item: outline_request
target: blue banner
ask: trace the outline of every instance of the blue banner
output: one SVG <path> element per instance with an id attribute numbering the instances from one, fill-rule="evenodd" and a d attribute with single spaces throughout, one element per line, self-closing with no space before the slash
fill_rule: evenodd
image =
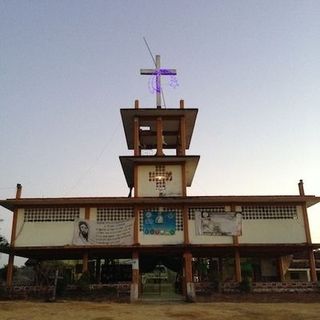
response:
<path id="1" fill-rule="evenodd" d="M 175 234 L 176 230 L 176 212 L 160 211 L 145 211 L 143 215 L 143 231 L 145 235 L 163 235 L 170 236 Z"/>

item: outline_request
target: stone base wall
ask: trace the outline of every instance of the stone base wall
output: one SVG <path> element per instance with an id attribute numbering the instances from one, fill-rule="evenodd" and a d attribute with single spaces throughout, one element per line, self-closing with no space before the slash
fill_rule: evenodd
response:
<path id="1" fill-rule="evenodd" d="M 76 285 L 69 285 L 65 288 L 60 295 L 58 289 L 57 291 L 56 297 L 77 298 L 86 298 L 90 299 L 101 298 L 109 298 L 117 300 L 125 300 L 130 297 L 130 289 L 131 283 L 122 283 L 118 284 L 92 284 L 85 287 L 80 287 Z M 32 298 L 51 299 L 53 296 L 54 286 L 21 286 L 12 286 L 11 288 L 3 287 L 0 288 L 0 298 L 11 299 L 25 299 Z"/>
<path id="2" fill-rule="evenodd" d="M 132 282 L 125 282 L 127 283 L 107 284 L 90 284 L 86 289 L 85 287 L 85 291 L 94 292 L 98 292 L 100 291 L 113 293 L 117 296 L 121 296 L 130 295 L 131 283 Z M 69 292 L 78 292 L 79 290 L 79 286 L 75 285 L 68 285 L 66 291 Z"/>
<path id="3" fill-rule="evenodd" d="M 256 293 L 283 293 L 281 292 L 290 293 L 311 293 L 319 291 L 319 289 L 317 283 L 309 282 L 273 282 L 267 283 L 261 282 L 263 283 L 256 282 L 258 283 L 253 283 L 253 292 Z"/>
<path id="4" fill-rule="evenodd" d="M 53 286 L 13 286 L 10 288 L 3 287 L 2 290 L 2 295 L 4 298 L 15 299 L 39 298 L 48 298 L 52 297 L 54 288 Z"/>
<path id="5" fill-rule="evenodd" d="M 316 282 L 252 282 L 252 292 L 255 293 L 311 293 L 320 292 L 320 288 Z M 195 288 L 196 294 L 203 295 L 208 295 L 219 292 L 222 293 L 239 293 L 239 283 L 235 282 L 226 282 L 218 285 L 218 287 L 215 283 L 205 282 L 195 283 Z"/>

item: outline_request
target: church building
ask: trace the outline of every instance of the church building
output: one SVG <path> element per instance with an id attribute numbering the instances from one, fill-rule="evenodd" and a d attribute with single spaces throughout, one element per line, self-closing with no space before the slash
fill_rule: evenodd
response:
<path id="1" fill-rule="evenodd" d="M 304 253 L 308 258 L 308 267 L 310 271 L 310 285 L 316 284 L 319 274 L 313 252 L 320 246 L 312 243 L 308 219 L 307 209 L 320 201 L 320 197 L 305 194 L 302 180 L 298 184 L 297 195 L 235 196 L 188 196 L 188 189 L 191 185 L 201 156 L 188 154 L 198 112 L 198 108 L 187 108 L 182 99 L 176 108 L 162 108 L 160 77 L 176 75 L 175 69 L 160 69 L 160 57 L 156 56 L 156 69 L 143 69 L 140 74 L 146 74 L 153 78 L 157 101 L 156 108 L 142 108 L 136 99 L 133 107 L 120 110 L 127 146 L 131 154 L 120 156 L 121 165 L 130 193 L 129 197 L 24 198 L 22 194 L 22 186 L 18 184 L 15 198 L 0 201 L 0 205 L 12 211 L 13 217 L 10 247 L 1 251 L 9 254 L 7 277 L 7 287 L 13 287 L 13 273 L 14 257 L 19 256 L 39 261 L 52 260 L 70 260 L 81 261 L 81 272 L 94 272 L 96 284 L 127 282 L 131 301 L 136 301 L 151 291 L 156 291 L 159 295 L 170 287 L 176 296 L 193 301 L 201 294 L 212 291 L 233 292 L 239 289 L 244 280 L 249 279 L 256 292 L 277 288 L 285 289 L 291 284 L 286 275 L 293 255 Z M 123 269 L 122 276 L 115 279 L 113 271 Z M 118 261 L 117 268 L 113 261 Z"/>

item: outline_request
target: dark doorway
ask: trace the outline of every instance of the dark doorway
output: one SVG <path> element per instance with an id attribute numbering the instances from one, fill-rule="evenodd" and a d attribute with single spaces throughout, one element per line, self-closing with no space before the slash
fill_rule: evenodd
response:
<path id="1" fill-rule="evenodd" d="M 182 298 L 182 258 L 171 256 L 149 256 L 140 256 L 140 266 L 141 288 L 141 297 L 144 299 L 166 299 L 170 300 Z"/>

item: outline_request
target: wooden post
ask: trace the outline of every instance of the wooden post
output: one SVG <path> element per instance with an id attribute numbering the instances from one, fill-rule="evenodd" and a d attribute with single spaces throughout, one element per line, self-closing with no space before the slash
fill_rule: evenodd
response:
<path id="1" fill-rule="evenodd" d="M 88 220 L 90 219 L 90 207 L 85 207 L 85 219 Z"/>
<path id="2" fill-rule="evenodd" d="M 316 269 L 316 265 L 314 253 L 312 248 L 309 248 L 309 258 L 310 270 L 311 282 L 316 282 L 318 281 L 317 276 Z"/>
<path id="3" fill-rule="evenodd" d="M 135 101 L 134 105 L 135 109 L 139 109 L 139 100 L 135 100 Z"/>
<path id="4" fill-rule="evenodd" d="M 21 198 L 22 190 L 22 185 L 21 184 L 17 184 L 16 195 L 16 199 L 20 199 Z"/>
<path id="5" fill-rule="evenodd" d="M 241 265 L 239 247 L 239 239 L 237 235 L 235 236 L 233 236 L 233 243 L 235 250 L 235 257 L 234 255 L 235 263 L 235 276 L 236 282 L 240 282 L 242 281 L 241 270 Z M 235 212 L 236 211 L 236 207 L 233 203 L 233 205 L 231 205 L 231 212 Z"/>
<path id="6" fill-rule="evenodd" d="M 133 136 L 134 152 L 134 156 L 139 156 L 141 155 L 140 142 L 139 136 L 140 132 L 139 123 L 139 119 L 140 118 L 136 117 L 134 119 L 134 128 Z"/>
<path id="7" fill-rule="evenodd" d="M 101 281 L 101 259 L 99 258 L 97 259 L 96 260 L 96 269 L 95 267 L 96 271 L 95 269 L 96 273 L 96 283 L 100 283 Z"/>
<path id="8" fill-rule="evenodd" d="M 185 155 L 186 151 L 186 121 L 185 116 L 182 116 L 180 119 L 180 140 L 181 146 L 179 152 L 180 154 L 178 155 Z"/>
<path id="9" fill-rule="evenodd" d="M 300 196 L 304 196 L 305 195 L 304 190 L 303 180 L 301 179 L 298 184 L 299 192 Z"/>
<path id="10" fill-rule="evenodd" d="M 134 186 L 133 184 L 134 190 L 134 197 L 138 197 L 138 165 L 134 164 L 133 173 L 133 178 L 134 182 L 133 180 Z"/>
<path id="11" fill-rule="evenodd" d="M 139 270 L 139 255 L 138 251 L 134 250 L 132 253 L 132 261 L 133 259 L 132 266 L 132 281 L 130 295 L 130 301 L 133 302 L 138 300 L 139 296 L 139 277 L 140 279 Z"/>
<path id="12" fill-rule="evenodd" d="M 235 248 L 235 258 L 234 256 L 235 262 L 235 276 L 236 282 L 240 282 L 242 281 L 241 270 L 241 266 L 240 255 L 239 248 Z"/>
<path id="13" fill-rule="evenodd" d="M 163 156 L 163 132 L 162 119 L 161 117 L 157 117 L 156 127 L 157 129 L 157 151 L 156 155 L 159 156 Z"/>
<path id="14" fill-rule="evenodd" d="M 183 217 L 183 222 L 184 240 L 184 244 L 186 245 L 190 243 L 189 234 L 189 227 L 188 220 L 189 222 L 188 213 L 188 208 L 185 206 L 183 206 L 183 213 L 182 211 Z"/>
<path id="15" fill-rule="evenodd" d="M 86 252 L 88 251 L 84 252 L 83 256 L 83 260 L 82 273 L 88 272 L 88 252 Z"/>
<path id="16" fill-rule="evenodd" d="M 309 222 L 307 212 L 306 202 L 305 202 L 301 205 L 302 209 L 304 224 L 304 226 L 306 238 L 306 243 L 310 245 L 312 243 L 311 238 Z"/>
<path id="17" fill-rule="evenodd" d="M 239 244 L 239 239 L 237 235 L 235 236 L 233 236 L 233 244 L 236 246 L 240 245 Z M 231 205 L 231 212 L 236 212 L 236 207 L 235 205 Z"/>
<path id="18" fill-rule="evenodd" d="M 139 208 L 135 206 L 134 209 L 134 236 L 133 234 L 134 241 L 134 245 L 138 245 L 139 243 L 139 218 L 140 220 L 139 213 Z"/>
<path id="19" fill-rule="evenodd" d="M 84 251 L 83 258 L 83 266 L 82 271 L 83 273 L 88 271 L 88 251 L 86 251 L 85 253 Z M 85 207 L 85 219 L 88 220 L 90 219 L 90 207 Z"/>
<path id="20" fill-rule="evenodd" d="M 279 257 L 278 260 L 278 265 L 279 277 L 281 282 L 285 282 L 285 276 L 283 264 L 283 260 L 282 257 Z"/>
<path id="21" fill-rule="evenodd" d="M 180 109 L 184 109 L 184 101 L 182 98 L 180 101 Z"/>
<path id="22" fill-rule="evenodd" d="M 187 194 L 187 183 L 186 178 L 187 180 L 186 173 L 186 164 L 185 162 L 181 164 L 181 171 L 182 179 L 181 180 L 182 184 L 181 182 L 182 192 L 182 196 L 184 196 L 184 198 Z"/>
<path id="23" fill-rule="evenodd" d="M 10 253 L 9 255 L 8 262 L 6 280 L 6 286 L 11 287 L 13 282 L 13 278 L 14 258 L 14 254 Z M 18 210 L 16 207 L 13 212 L 12 228 L 11 233 L 11 237 L 10 246 L 11 252 L 15 246 L 16 235 L 16 231 L 18 215 Z M 16 199 L 21 199 L 22 190 L 22 186 L 21 184 L 17 184 L 16 193 Z"/>
<path id="24" fill-rule="evenodd" d="M 12 287 L 13 279 L 13 274 L 14 258 L 14 254 L 10 253 L 9 255 L 7 268 L 6 283 L 7 287 Z"/>
<path id="25" fill-rule="evenodd" d="M 192 268 L 192 255 L 189 251 L 185 251 L 183 256 L 184 258 L 184 267 L 186 294 L 186 300 L 189 301 L 194 301 L 195 299 L 195 291 L 193 279 Z"/>

